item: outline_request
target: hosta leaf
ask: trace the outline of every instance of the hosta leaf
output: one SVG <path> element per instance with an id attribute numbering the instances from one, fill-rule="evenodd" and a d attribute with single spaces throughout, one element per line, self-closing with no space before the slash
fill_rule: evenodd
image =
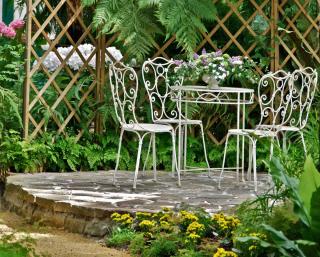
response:
<path id="1" fill-rule="evenodd" d="M 284 168 L 280 162 L 279 158 L 272 158 L 272 160 L 270 164 L 270 172 L 272 176 L 275 181 L 280 181 L 290 190 L 292 201 L 294 202 L 295 206 L 294 210 L 297 214 L 301 220 L 307 227 L 311 227 L 310 217 L 301 197 L 299 193 L 298 180 L 294 178 L 288 176 Z"/>
<path id="2" fill-rule="evenodd" d="M 283 255 L 284 256 L 295 256 L 306 257 L 299 247 L 296 243 L 296 242 L 291 240 L 286 237 L 282 231 L 279 231 L 268 225 L 264 224 L 263 225 L 264 229 L 270 233 L 271 238 L 275 245 Z M 291 255 L 288 251 L 287 251 L 285 250 L 293 251 L 296 253 Z"/>
<path id="3" fill-rule="evenodd" d="M 311 199 L 313 195 L 314 192 L 319 188 L 320 188 L 320 175 L 318 171 L 316 169 L 311 158 L 312 157 L 307 157 L 304 168 L 304 171 L 301 177 L 299 187 L 299 192 L 301 196 L 301 198 L 309 215 L 310 215 L 311 203 Z"/>
<path id="4" fill-rule="evenodd" d="M 311 229 L 314 240 L 320 244 L 320 188 L 319 188 L 312 194 L 310 210 L 311 222 Z"/>

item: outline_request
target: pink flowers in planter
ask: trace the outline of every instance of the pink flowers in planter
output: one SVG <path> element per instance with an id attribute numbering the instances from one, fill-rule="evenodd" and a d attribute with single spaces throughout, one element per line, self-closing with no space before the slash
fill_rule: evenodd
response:
<path id="1" fill-rule="evenodd" d="M 0 35 L 1 35 L 8 38 L 14 38 L 16 35 L 16 30 L 23 28 L 25 23 L 23 20 L 18 19 L 13 21 L 7 26 L 5 23 L 1 22 L 0 23 Z"/>
<path id="2" fill-rule="evenodd" d="M 10 27 L 16 30 L 16 29 L 20 29 L 24 27 L 25 23 L 23 20 L 19 19 L 13 21 L 9 24 L 9 28 Z"/>

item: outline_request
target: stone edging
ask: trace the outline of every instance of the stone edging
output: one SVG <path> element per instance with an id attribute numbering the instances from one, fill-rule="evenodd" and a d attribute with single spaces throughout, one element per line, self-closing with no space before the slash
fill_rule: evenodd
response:
<path id="1" fill-rule="evenodd" d="M 21 186 L 13 184 L 7 184 L 3 198 L 4 204 L 8 210 L 13 211 L 22 216 L 29 219 L 33 222 L 40 222 L 46 225 L 62 228 L 70 232 L 83 234 L 98 237 L 102 237 L 110 231 L 112 225 L 110 216 L 116 210 L 107 210 L 77 206 L 72 206 L 71 204 L 63 202 L 56 202 L 56 201 L 39 197 L 35 197 L 24 190 Z M 120 213 L 127 212 L 124 210 L 120 211 Z"/>

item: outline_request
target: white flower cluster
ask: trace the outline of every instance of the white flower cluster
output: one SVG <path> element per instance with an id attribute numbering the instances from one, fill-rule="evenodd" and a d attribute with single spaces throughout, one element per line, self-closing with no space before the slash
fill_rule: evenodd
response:
<path id="1" fill-rule="evenodd" d="M 66 63 L 71 69 L 75 70 L 79 70 L 84 64 L 83 60 L 88 60 L 91 55 L 95 50 L 95 47 L 91 44 L 82 44 L 78 46 L 78 49 L 81 54 L 83 58 L 81 58 L 77 51 L 74 51 L 71 56 L 67 59 Z M 55 52 L 50 51 L 44 60 L 43 65 L 49 72 L 53 72 L 60 66 L 61 62 Z M 120 61 L 123 57 L 122 53 L 117 48 L 113 47 L 109 47 L 105 49 L 116 61 Z M 73 46 L 67 47 L 58 47 L 57 50 L 62 60 L 65 60 L 72 50 Z M 96 68 L 96 54 L 94 54 L 90 60 L 88 64 L 94 69 Z M 106 63 L 110 63 L 112 61 L 107 53 L 105 56 Z M 46 50 L 49 48 L 49 45 L 43 45 L 41 49 Z M 36 60 L 33 65 L 38 64 Z"/>

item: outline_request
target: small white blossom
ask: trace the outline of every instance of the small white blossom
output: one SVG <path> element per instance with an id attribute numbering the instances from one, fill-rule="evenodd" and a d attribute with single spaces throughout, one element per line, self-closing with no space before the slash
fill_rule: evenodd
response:
<path id="1" fill-rule="evenodd" d="M 66 63 L 71 69 L 75 70 L 79 70 L 84 64 L 84 60 L 88 60 L 91 55 L 95 50 L 95 47 L 91 44 L 83 44 L 78 46 L 78 51 L 73 51 L 72 55 L 68 59 Z M 43 64 L 50 72 L 54 72 L 58 68 L 61 63 L 59 59 L 55 53 L 52 50 L 48 55 L 43 62 Z M 66 47 L 57 47 L 57 51 L 63 60 L 67 58 L 67 57 L 73 49 L 73 46 Z M 116 61 L 120 61 L 123 57 L 122 53 L 118 49 L 114 47 L 109 47 L 105 49 L 113 56 Z M 94 54 L 89 61 L 88 65 L 95 69 L 96 67 L 96 54 Z M 49 45 L 43 45 L 42 48 L 45 51 L 49 49 Z M 109 57 L 106 53 L 106 63 L 112 62 Z M 81 53 L 82 58 L 80 57 L 79 52 Z M 36 65 L 36 60 L 33 65 Z"/>
<path id="2" fill-rule="evenodd" d="M 53 31 L 47 34 L 47 35 L 50 40 L 54 40 L 56 37 L 56 33 Z"/>
<path id="3" fill-rule="evenodd" d="M 117 61 L 121 61 L 121 60 L 123 57 L 122 53 L 117 48 L 113 47 L 110 47 L 106 48 L 107 52 L 112 55 L 113 58 Z M 111 61 L 108 55 L 106 53 L 106 62 L 109 62 L 107 61 L 111 62 Z"/>
<path id="4" fill-rule="evenodd" d="M 60 65 L 61 63 L 57 56 L 54 52 L 49 52 L 49 53 L 45 59 L 44 60 L 42 64 L 48 69 L 48 71 L 52 72 L 56 70 Z"/>
<path id="5" fill-rule="evenodd" d="M 49 44 L 47 43 L 43 45 L 41 45 L 42 50 L 46 51 L 47 50 L 49 49 Z"/>

